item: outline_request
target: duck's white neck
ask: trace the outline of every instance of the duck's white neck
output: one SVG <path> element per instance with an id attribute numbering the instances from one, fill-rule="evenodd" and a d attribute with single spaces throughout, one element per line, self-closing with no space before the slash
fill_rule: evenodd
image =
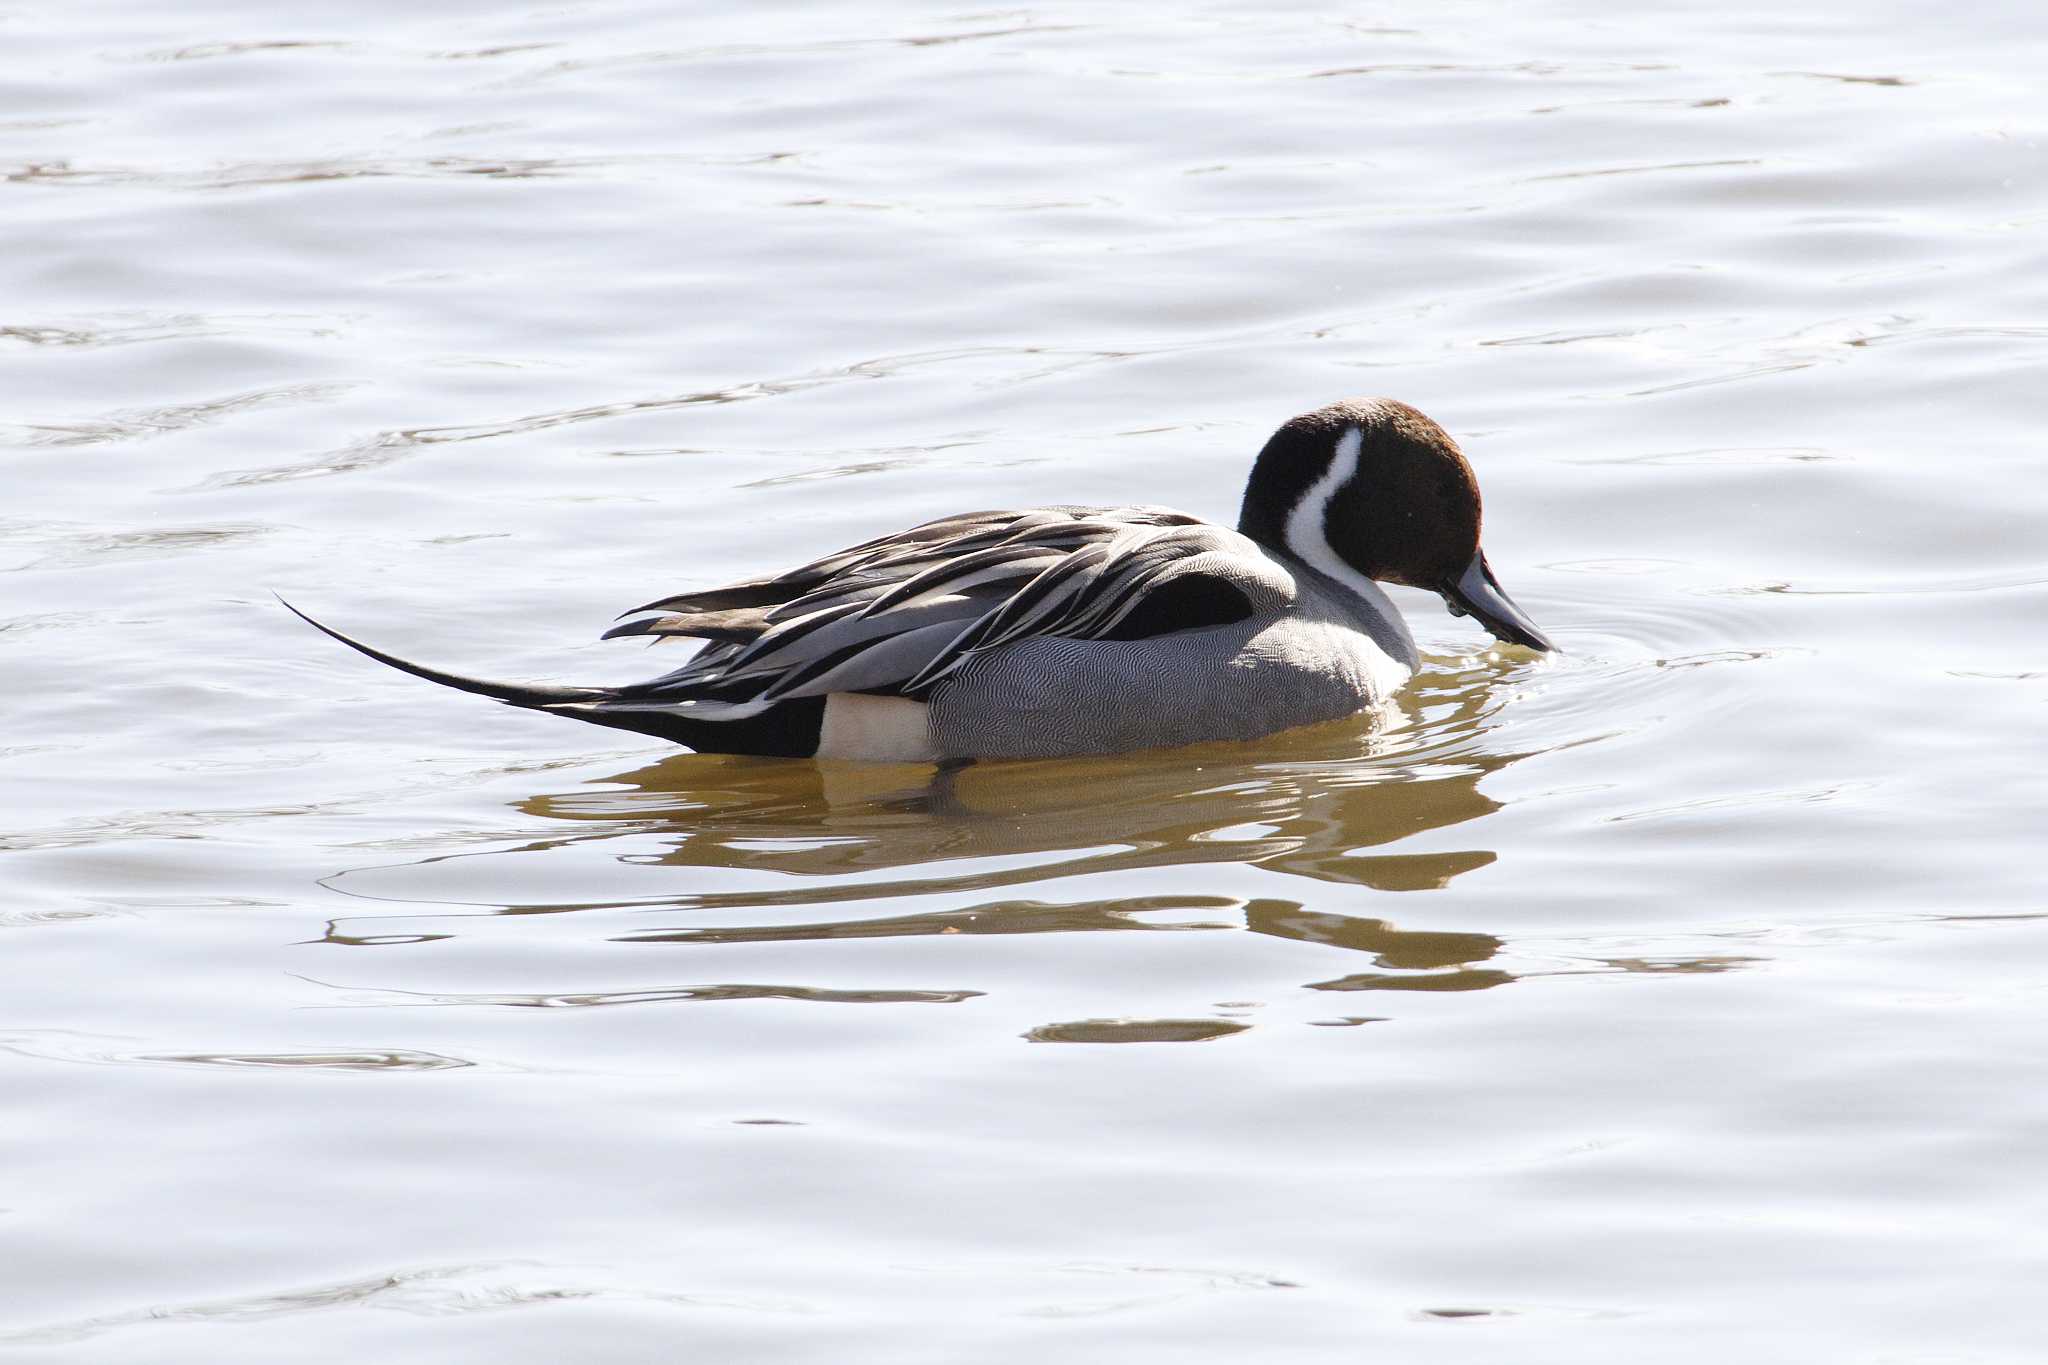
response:
<path id="1" fill-rule="evenodd" d="M 1301 496 L 1285 520 L 1283 535 L 1286 550 L 1298 559 L 1374 604 L 1387 602 L 1385 595 L 1373 581 L 1343 559 L 1329 542 L 1326 519 L 1328 510 L 1337 493 L 1356 476 L 1363 439 L 1362 432 L 1355 426 L 1346 431 L 1336 443 L 1327 470 Z"/>
<path id="2" fill-rule="evenodd" d="M 1418 663 L 1413 640 L 1397 607 L 1378 584 L 1339 555 L 1329 541 L 1326 518 L 1331 503 L 1342 488 L 1356 476 L 1363 442 L 1362 431 L 1353 426 L 1337 441 L 1327 471 L 1305 491 L 1285 519 L 1282 538 L 1288 554 L 1333 581 L 1361 603 L 1360 619 L 1378 623 L 1378 629 L 1369 628 L 1397 674 L 1390 675 L 1386 685 L 1390 691 Z"/>

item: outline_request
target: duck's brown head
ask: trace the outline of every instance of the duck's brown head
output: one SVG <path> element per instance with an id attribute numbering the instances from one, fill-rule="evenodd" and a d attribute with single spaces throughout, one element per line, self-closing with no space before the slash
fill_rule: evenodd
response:
<path id="1" fill-rule="evenodd" d="M 1421 411 L 1393 399 L 1349 399 L 1297 417 L 1282 425 L 1259 454 L 1247 486 L 1238 529 L 1260 544 L 1347 586 L 1357 577 L 1439 592 L 1454 615 L 1472 615 L 1499 639 L 1546 652 L 1555 647 L 1499 586 L 1481 549 L 1482 502 L 1475 475 L 1453 439 Z"/>

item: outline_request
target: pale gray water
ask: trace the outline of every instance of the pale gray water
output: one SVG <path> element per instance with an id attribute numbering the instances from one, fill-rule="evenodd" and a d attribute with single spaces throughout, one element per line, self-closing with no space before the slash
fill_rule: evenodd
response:
<path id="1" fill-rule="evenodd" d="M 1 15 L 0 505 L 0 1079 L 0 1355 L 24 1361 L 1998 1361 L 2041 1359 L 2048 909 L 2040 868 L 2047 677 L 2048 20 L 2031 6 L 1115 6 L 975 12 L 926 7 L 356 4 L 13 7 Z M 1471 625 L 1403 596 L 1432 661 L 1396 731 L 1343 723 L 1259 745 L 974 769 L 935 797 L 918 770 L 697 757 L 432 689 L 340 651 L 276 607 L 273 589 L 399 652 L 497 676 L 625 680 L 667 658 L 593 639 L 615 611 L 963 508 L 1052 501 L 1161 501 L 1228 518 L 1252 452 L 1285 416 L 1352 393 L 1403 397 L 1451 428 L 1481 471 L 1495 566 L 1566 656 L 1489 655 Z"/>

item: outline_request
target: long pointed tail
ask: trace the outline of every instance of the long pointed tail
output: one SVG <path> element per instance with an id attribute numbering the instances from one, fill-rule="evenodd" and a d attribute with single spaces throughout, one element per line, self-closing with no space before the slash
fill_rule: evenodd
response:
<path id="1" fill-rule="evenodd" d="M 546 686 L 499 682 L 450 673 L 408 661 L 380 650 L 323 624 L 278 595 L 279 602 L 301 619 L 340 643 L 374 660 L 414 676 L 465 692 L 485 696 L 518 707 L 551 707 L 569 703 L 598 701 L 610 695 L 602 688 Z"/>
<path id="2" fill-rule="evenodd" d="M 428 681 L 516 706 L 664 739 L 703 752 L 754 754 L 768 756 L 810 756 L 817 750 L 824 705 L 822 697 L 785 701 L 721 721 L 690 714 L 687 706 L 669 706 L 637 700 L 621 701 L 616 689 L 521 684 L 479 679 L 435 669 L 394 656 L 338 631 L 307 615 L 280 596 L 280 603 L 309 624 L 340 643 L 380 663 Z"/>

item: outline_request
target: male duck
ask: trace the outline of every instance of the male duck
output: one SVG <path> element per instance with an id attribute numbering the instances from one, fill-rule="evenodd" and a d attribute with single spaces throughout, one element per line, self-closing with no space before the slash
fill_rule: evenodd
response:
<path id="1" fill-rule="evenodd" d="M 653 601 L 605 636 L 689 637 L 709 642 L 680 670 L 622 688 L 526 686 L 464 678 L 401 660 L 305 619 L 363 654 L 422 678 L 520 706 L 668 739 L 704 752 L 924 762 L 1113 752 L 1218 739 L 1249 739 L 1383 703 L 1419 665 L 1416 644 L 1377 580 L 1433 590 L 1503 640 L 1541 651 L 1553 646 L 1500 587 L 1480 547 L 1481 500 L 1473 472 L 1452 438 L 1418 410 L 1386 398 L 1343 401 L 1287 421 L 1266 444 L 1251 472 L 1236 531 L 1163 507 L 1055 507 L 960 514 L 869 541 L 784 573 Z"/>

